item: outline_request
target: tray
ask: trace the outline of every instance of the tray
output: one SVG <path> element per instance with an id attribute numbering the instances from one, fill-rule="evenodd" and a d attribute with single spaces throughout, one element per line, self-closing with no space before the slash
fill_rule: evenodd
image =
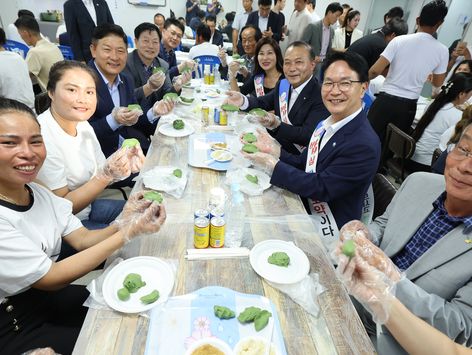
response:
<path id="1" fill-rule="evenodd" d="M 231 165 L 232 161 L 224 162 L 213 161 L 210 155 L 212 151 L 211 144 L 217 142 L 225 142 L 229 145 L 237 143 L 238 141 L 237 137 L 218 132 L 210 132 L 212 133 L 195 134 L 189 137 L 189 142 L 188 146 L 189 152 L 188 156 L 189 158 L 188 164 L 194 167 L 206 168 L 218 171 L 227 171 Z"/>

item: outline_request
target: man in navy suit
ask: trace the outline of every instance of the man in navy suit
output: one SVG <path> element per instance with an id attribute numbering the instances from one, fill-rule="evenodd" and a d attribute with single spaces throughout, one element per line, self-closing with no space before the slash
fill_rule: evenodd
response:
<path id="1" fill-rule="evenodd" d="M 347 222 L 361 217 L 364 198 L 378 167 L 380 155 L 380 140 L 370 125 L 362 106 L 362 99 L 368 85 L 368 68 L 365 60 L 356 53 L 348 52 L 336 52 L 323 63 L 324 78 L 321 91 L 323 101 L 331 116 L 318 124 L 313 134 L 308 147 L 301 155 L 291 155 L 269 140 L 267 133 L 262 133 L 256 144 L 262 152 L 245 155 L 255 163 L 272 173 L 271 184 L 284 188 L 309 199 L 310 209 L 314 216 L 320 209 L 329 210 L 335 221 L 330 227 L 339 229 Z"/>
<path id="2" fill-rule="evenodd" d="M 90 48 L 94 28 L 99 25 L 106 23 L 114 24 L 114 21 L 106 1 L 104 0 L 69 0 L 64 3 L 64 18 L 69 36 L 71 46 L 74 54 L 75 60 L 86 62 L 92 59 Z"/>
<path id="3" fill-rule="evenodd" d="M 258 0 L 258 11 L 254 11 L 249 14 L 246 24 L 251 24 L 257 27 L 261 30 L 263 37 L 271 37 L 278 42 L 279 42 L 282 37 L 282 29 L 283 25 L 281 16 L 271 10 L 272 0 Z"/>
<path id="4" fill-rule="evenodd" d="M 89 62 L 89 66 L 97 71 L 99 79 L 97 86 L 97 107 L 95 113 L 89 120 L 97 136 L 104 154 L 107 158 L 120 147 L 123 140 L 129 138 L 135 138 L 139 140 L 143 151 L 149 147 L 149 141 L 146 133 L 151 130 L 160 116 L 166 114 L 172 110 L 174 103 L 164 100 L 156 102 L 145 114 L 142 110 L 129 110 L 128 105 L 137 103 L 134 91 L 135 87 L 132 78 L 124 72 L 127 58 L 127 38 L 123 30 L 120 26 L 112 24 L 103 24 L 95 28 L 92 39 L 91 52 L 94 59 Z"/>
<path id="5" fill-rule="evenodd" d="M 266 95 L 258 97 L 252 96 L 245 97 L 238 92 L 229 91 L 228 96 L 228 101 L 244 110 L 249 110 L 258 107 L 268 111 L 274 111 L 279 120 L 272 114 L 267 115 L 260 123 L 270 130 L 271 135 L 281 144 L 283 149 L 289 153 L 298 154 L 307 146 L 317 123 L 328 117 L 329 113 L 322 101 L 320 86 L 313 74 L 316 63 L 310 46 L 303 42 L 298 41 L 292 43 L 285 52 L 283 68 L 285 79 L 280 80 L 272 91 Z"/>

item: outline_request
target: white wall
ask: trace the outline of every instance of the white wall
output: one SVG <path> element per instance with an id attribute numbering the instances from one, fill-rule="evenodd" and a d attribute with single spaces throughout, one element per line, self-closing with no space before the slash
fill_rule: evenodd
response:
<path id="1" fill-rule="evenodd" d="M 372 2 L 376 0 L 349 0 L 345 1 L 343 0 L 339 1 L 341 4 L 346 3 L 350 4 L 352 8 L 359 11 L 361 16 L 360 21 L 358 28 L 359 30 L 364 31 L 370 10 Z M 317 0 L 316 8 L 315 10 L 317 14 L 321 17 L 323 17 L 325 13 L 327 6 L 335 0 Z M 292 9 L 293 11 L 293 1 L 287 0 L 287 4 L 286 9 L 288 6 L 288 2 L 291 2 Z M 287 13 L 286 11 L 283 12 Z"/>
<path id="2" fill-rule="evenodd" d="M 440 28 L 438 32 L 438 39 L 444 44 L 449 47 L 452 43 L 455 40 L 462 37 L 464 23 L 470 22 L 470 20 L 472 17 L 472 8 L 470 0 L 452 0 L 452 1 L 449 7 L 447 16 L 444 23 Z"/>

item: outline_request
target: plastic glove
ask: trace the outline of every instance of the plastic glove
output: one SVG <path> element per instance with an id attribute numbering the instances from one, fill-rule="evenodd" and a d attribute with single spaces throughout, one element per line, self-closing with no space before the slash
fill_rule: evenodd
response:
<path id="1" fill-rule="evenodd" d="M 130 160 L 128 156 L 128 149 L 120 149 L 108 157 L 103 166 L 98 169 L 95 175 L 95 177 L 101 180 L 105 181 L 109 183 L 120 181 L 128 177 L 131 173 L 131 167 Z"/>
<path id="2" fill-rule="evenodd" d="M 257 141 L 251 144 L 256 145 L 260 152 L 269 154 L 279 160 L 281 152 L 281 147 L 280 143 L 271 136 L 265 130 L 258 128 L 256 132 L 257 132 Z M 245 133 L 242 133 L 240 137 L 240 142 L 243 144 L 248 143 L 244 141 L 243 137 Z"/>
<path id="3" fill-rule="evenodd" d="M 183 86 L 184 85 L 191 80 L 192 76 L 192 73 L 190 72 L 184 72 L 184 73 L 178 76 L 173 78 L 172 83 L 174 88 L 177 92 L 181 91 L 181 90 Z"/>
<path id="4" fill-rule="evenodd" d="M 341 254 L 338 263 L 337 272 L 348 291 L 352 295 L 372 314 L 374 321 L 378 324 L 382 324 L 386 323 L 389 317 L 391 307 L 391 303 L 394 299 L 394 294 L 396 282 L 393 282 L 382 273 L 370 265 L 360 257 L 356 255 L 351 259 Z"/>
<path id="5" fill-rule="evenodd" d="M 218 56 L 220 60 L 222 66 L 225 67 L 228 65 L 227 62 L 227 54 L 224 48 L 222 47 L 220 47 L 218 52 Z"/>
<path id="6" fill-rule="evenodd" d="M 130 163 L 130 165 L 131 173 L 135 173 L 139 172 L 144 164 L 145 157 L 141 148 L 139 144 L 135 146 L 130 148 L 130 147 L 123 148 L 121 149 L 126 150 L 127 156 Z"/>
<path id="7" fill-rule="evenodd" d="M 151 89 L 151 90 L 155 91 L 161 88 L 164 83 L 166 78 L 166 74 L 162 72 L 158 72 L 156 73 L 151 75 L 148 80 L 147 83 Z"/>
<path id="8" fill-rule="evenodd" d="M 234 91 L 229 91 L 227 92 L 226 93 L 227 97 L 225 101 L 225 103 L 231 104 L 237 106 L 237 107 L 241 107 L 244 103 L 244 97 L 240 92 Z"/>
<path id="9" fill-rule="evenodd" d="M 32 350 L 30 350 L 22 354 L 23 355 L 53 355 L 57 354 L 52 348 L 48 347 L 49 348 L 39 348 Z"/>
<path id="10" fill-rule="evenodd" d="M 185 70 L 183 69 L 189 68 L 192 72 L 194 69 L 196 64 L 195 61 L 191 60 L 185 60 L 187 61 L 183 61 L 180 65 L 179 63 L 178 68 L 179 73 L 181 73 Z"/>
<path id="11" fill-rule="evenodd" d="M 231 72 L 234 77 L 235 77 L 237 73 L 238 73 L 241 68 L 241 64 L 240 63 L 236 61 L 232 61 L 229 65 L 229 73 Z"/>
<path id="12" fill-rule="evenodd" d="M 362 233 L 368 240 L 373 241 L 372 235 L 371 234 L 369 230 L 365 225 L 364 223 L 358 220 L 352 220 L 344 225 L 341 229 L 340 232 L 340 240 L 343 241 L 346 239 L 353 239 L 354 235 L 359 234 L 357 233 Z"/>
<path id="13" fill-rule="evenodd" d="M 130 110 L 126 107 L 114 107 L 111 114 L 115 121 L 120 124 L 126 126 L 130 126 L 135 124 L 143 113 L 143 111 L 139 110 Z"/>
<path id="14" fill-rule="evenodd" d="M 125 243 L 140 235 L 146 234 L 157 233 L 165 222 L 166 216 L 166 212 L 164 206 L 143 198 L 144 192 L 141 191 L 134 194 L 130 197 L 125 205 L 121 214 L 114 222 L 114 223 L 123 234 L 123 239 Z"/>
<path id="15" fill-rule="evenodd" d="M 161 100 L 156 102 L 153 106 L 153 112 L 154 116 L 160 116 L 168 114 L 174 109 L 175 104 L 173 100 Z"/>
<path id="16" fill-rule="evenodd" d="M 276 165 L 279 160 L 269 154 L 260 152 L 250 154 L 243 151 L 242 152 L 243 157 L 251 161 L 255 168 L 263 171 L 271 176 Z"/>
<path id="17" fill-rule="evenodd" d="M 266 115 L 262 117 L 258 117 L 258 122 L 263 126 L 269 129 L 274 129 L 280 126 L 281 122 L 280 118 L 274 114 L 268 111 Z"/>

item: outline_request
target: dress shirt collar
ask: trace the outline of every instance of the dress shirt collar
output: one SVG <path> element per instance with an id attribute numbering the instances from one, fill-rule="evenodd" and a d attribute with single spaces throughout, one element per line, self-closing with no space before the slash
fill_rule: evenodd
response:
<path id="1" fill-rule="evenodd" d="M 292 85 L 292 92 L 295 91 L 299 95 L 307 84 L 308 84 L 308 82 L 312 79 L 313 75 L 311 75 L 307 80 L 296 88 L 295 89 Z"/>
<path id="2" fill-rule="evenodd" d="M 343 119 L 336 122 L 335 123 L 331 115 L 323 122 L 323 126 L 325 129 L 327 134 L 329 131 L 331 136 L 351 121 L 361 112 L 362 108 L 361 106 L 361 108 L 357 110 L 357 111 Z"/>
<path id="3" fill-rule="evenodd" d="M 94 59 L 94 62 L 93 62 L 98 72 L 101 76 L 108 88 L 111 89 L 115 86 L 117 87 L 119 84 L 123 83 L 121 79 L 120 74 L 118 74 L 114 82 L 110 85 L 110 83 L 109 81 L 101 71 L 97 65 L 96 64 Z"/>
<path id="4" fill-rule="evenodd" d="M 446 218 L 452 222 L 459 222 L 464 223 L 464 225 L 469 229 L 472 225 L 472 216 L 462 217 L 460 217 L 450 216 L 446 209 L 444 204 L 446 199 L 447 194 L 448 193 L 444 192 L 433 202 L 433 205 L 434 209 L 439 209 L 441 213 L 443 213 L 446 217 Z"/>

